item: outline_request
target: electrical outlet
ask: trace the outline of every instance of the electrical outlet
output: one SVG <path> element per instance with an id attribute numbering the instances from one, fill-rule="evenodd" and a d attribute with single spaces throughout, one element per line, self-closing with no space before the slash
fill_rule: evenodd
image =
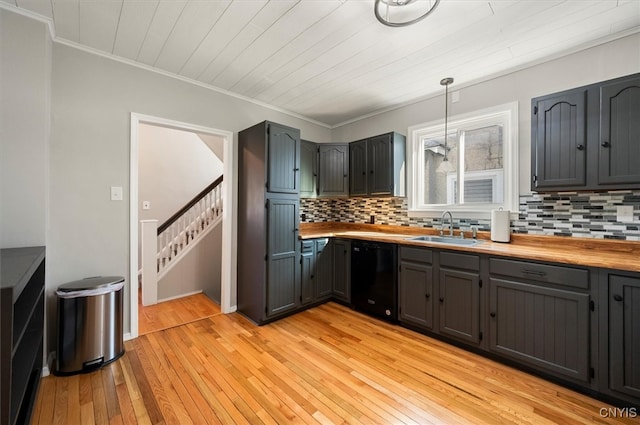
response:
<path id="1" fill-rule="evenodd" d="M 633 220 L 633 210 L 634 212 L 633 206 L 617 206 L 617 221 L 620 222 L 632 222 Z"/>
<path id="2" fill-rule="evenodd" d="M 142 209 L 145 210 L 150 210 L 150 201 L 143 201 L 142 204 Z"/>
<path id="3" fill-rule="evenodd" d="M 111 192 L 111 200 L 114 201 L 122 201 L 123 199 L 123 188 L 121 187 L 113 186 L 109 189 L 111 189 L 110 194 Z"/>

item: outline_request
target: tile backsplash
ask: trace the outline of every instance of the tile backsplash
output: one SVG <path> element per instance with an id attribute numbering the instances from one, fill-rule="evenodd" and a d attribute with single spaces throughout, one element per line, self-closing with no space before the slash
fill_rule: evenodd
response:
<path id="1" fill-rule="evenodd" d="M 584 193 L 568 192 L 549 194 L 535 194 L 520 196 L 518 218 L 511 220 L 511 228 L 513 233 L 521 233 L 608 239 L 622 239 L 640 241 L 640 191 L 616 191 L 601 193 Z M 359 198 L 331 198 L 301 199 L 301 218 L 303 222 L 316 222 L 331 221 L 357 223 L 370 223 L 372 215 L 376 224 L 385 224 L 420 227 L 440 227 L 440 218 L 409 218 L 407 212 L 407 198 L 391 197 Z M 469 229 L 473 226 L 481 230 L 490 230 L 490 219 L 470 219 L 458 217 L 454 215 L 454 224 L 456 228 Z M 621 222 L 617 220 L 617 207 L 622 205 L 633 206 L 633 220 Z"/>

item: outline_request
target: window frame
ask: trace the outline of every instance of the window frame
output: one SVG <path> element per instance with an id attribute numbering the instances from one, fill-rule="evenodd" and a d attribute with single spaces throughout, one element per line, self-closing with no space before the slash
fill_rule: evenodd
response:
<path id="1" fill-rule="evenodd" d="M 448 118 L 448 130 L 449 134 L 463 130 L 468 130 L 485 126 L 499 124 L 503 126 L 503 175 L 504 195 L 502 203 L 437 204 L 424 204 L 424 165 L 424 152 L 423 139 L 428 136 L 444 136 L 444 118 L 434 121 L 415 125 L 408 127 L 407 150 L 407 184 L 408 216 L 417 218 L 424 217 L 439 217 L 443 211 L 448 210 L 452 212 L 464 213 L 464 218 L 489 218 L 492 209 L 502 208 L 517 213 L 519 205 L 518 122 L 518 102 L 512 102 L 468 113 L 455 115 Z"/>

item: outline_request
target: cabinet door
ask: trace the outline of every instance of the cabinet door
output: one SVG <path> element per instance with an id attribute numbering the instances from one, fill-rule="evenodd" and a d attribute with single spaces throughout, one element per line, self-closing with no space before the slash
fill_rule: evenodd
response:
<path id="1" fill-rule="evenodd" d="M 347 145 L 321 145 L 319 147 L 319 196 L 345 196 L 349 194 L 349 158 L 349 149 Z"/>
<path id="2" fill-rule="evenodd" d="M 462 341 L 476 344 L 480 343 L 480 289 L 479 274 L 448 269 L 441 266 L 439 276 L 439 297 L 440 311 L 439 330 L 442 334 L 457 338 Z"/>
<path id="3" fill-rule="evenodd" d="M 349 143 L 350 178 L 349 191 L 351 195 L 364 195 L 368 194 L 367 177 L 368 172 L 367 157 L 367 140 L 362 140 L 360 141 Z"/>
<path id="4" fill-rule="evenodd" d="M 533 177 L 532 189 L 568 187 L 578 187 L 586 184 L 586 99 L 587 91 L 583 89 L 567 92 L 552 97 L 548 97 L 533 103 L 532 163 Z"/>
<path id="5" fill-rule="evenodd" d="M 301 245 L 301 290 L 300 301 L 302 305 L 308 304 L 313 301 L 314 291 L 315 266 L 316 258 L 314 248 L 314 241 L 303 241 Z"/>
<path id="6" fill-rule="evenodd" d="M 301 140 L 300 149 L 300 198 L 309 198 L 317 196 L 317 188 L 318 162 L 317 160 L 318 148 L 316 144 L 305 140 Z"/>
<path id="7" fill-rule="evenodd" d="M 496 352 L 528 365 L 562 376 L 589 383 L 589 294 L 543 287 L 519 282 L 491 278 L 490 283 L 490 349 Z"/>
<path id="8" fill-rule="evenodd" d="M 299 192 L 300 131 L 295 129 L 279 125 L 274 123 L 269 123 L 268 130 L 267 185 L 267 191 L 274 193 L 287 193 L 296 194 Z"/>
<path id="9" fill-rule="evenodd" d="M 600 124 L 599 167 L 599 176 L 598 183 L 602 185 L 617 184 L 640 183 L 640 76 L 634 79 L 603 85 L 600 89 L 601 120 Z"/>
<path id="10" fill-rule="evenodd" d="M 609 361 L 610 385 L 611 389 L 636 397 L 640 399 L 640 278 L 634 278 L 625 276 L 609 275 Z"/>
<path id="11" fill-rule="evenodd" d="M 430 264 L 418 263 L 406 261 L 401 261 L 400 266 L 399 280 L 400 300 L 400 321 L 407 322 L 431 329 L 433 325 L 433 269 Z"/>
<path id="12" fill-rule="evenodd" d="M 393 191 L 393 155 L 392 134 L 385 134 L 368 139 L 368 156 L 369 178 L 368 183 L 369 195 L 391 194 Z"/>
<path id="13" fill-rule="evenodd" d="M 333 264 L 334 268 L 333 283 L 333 295 L 338 298 L 346 302 L 350 302 L 351 298 L 350 279 L 350 242 L 346 240 L 341 240 L 337 239 L 333 241 Z"/>
<path id="14" fill-rule="evenodd" d="M 295 199 L 277 199 L 271 198 L 267 202 L 268 235 L 267 239 L 268 265 L 268 280 L 266 285 L 267 297 L 267 317 L 294 309 L 298 306 L 300 295 L 300 273 L 298 257 L 298 219 L 299 201 Z"/>
<path id="15" fill-rule="evenodd" d="M 315 242 L 316 265 L 315 272 L 315 299 L 318 300 L 329 298 L 331 296 L 333 289 L 333 253 L 332 248 L 334 247 L 330 244 L 328 239 L 317 239 Z"/>

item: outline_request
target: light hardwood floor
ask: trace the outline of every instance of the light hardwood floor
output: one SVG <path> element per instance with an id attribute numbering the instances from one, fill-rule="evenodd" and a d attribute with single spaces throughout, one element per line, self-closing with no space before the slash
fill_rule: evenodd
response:
<path id="1" fill-rule="evenodd" d="M 400 327 L 375 320 L 334 303 L 329 303 L 261 327 L 255 326 L 239 314 L 217 315 L 181 326 L 145 335 L 126 343 L 126 354 L 117 361 L 94 373 L 69 377 L 47 377 L 42 380 L 32 424 L 202 424 L 225 423 L 234 424 L 344 423 L 363 424 L 488 424 L 509 423 L 528 424 L 637 423 L 637 420 L 600 418 L 600 409 L 607 406 L 601 402 L 492 361 Z"/>
<path id="2" fill-rule="evenodd" d="M 139 335 L 143 335 L 154 332 L 185 324 L 221 313 L 220 307 L 204 294 L 201 293 L 144 307 L 141 303 L 142 296 L 139 296 L 139 302 L 138 306 L 139 312 L 138 316 L 139 320 Z"/>

